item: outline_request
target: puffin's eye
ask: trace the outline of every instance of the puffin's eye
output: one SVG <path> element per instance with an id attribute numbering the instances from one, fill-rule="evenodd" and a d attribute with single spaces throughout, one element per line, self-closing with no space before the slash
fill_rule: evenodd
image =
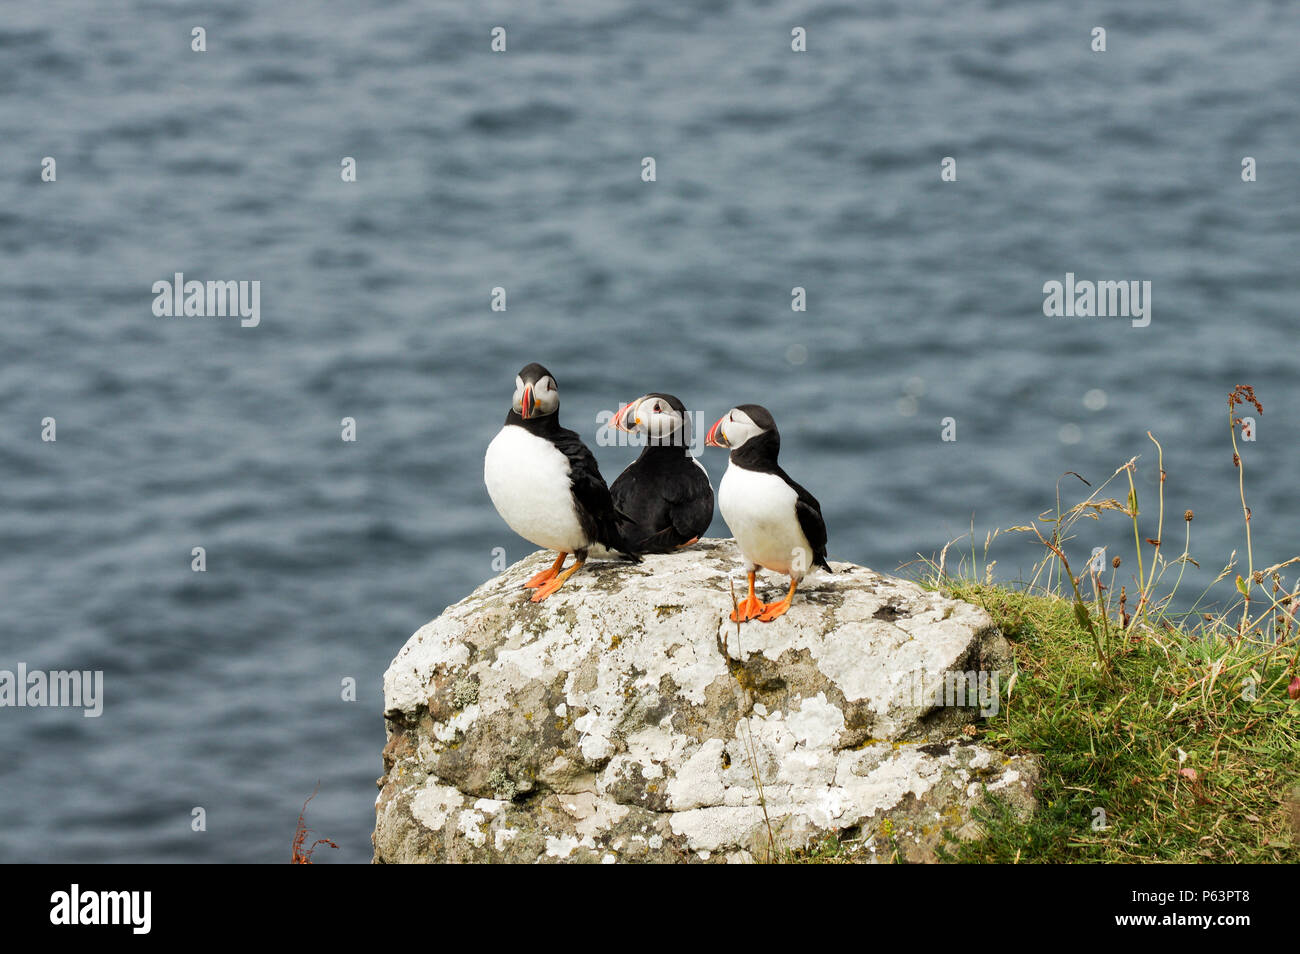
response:
<path id="1" fill-rule="evenodd" d="M 652 410 L 656 413 L 660 413 L 662 409 L 660 404 L 657 401 Z"/>

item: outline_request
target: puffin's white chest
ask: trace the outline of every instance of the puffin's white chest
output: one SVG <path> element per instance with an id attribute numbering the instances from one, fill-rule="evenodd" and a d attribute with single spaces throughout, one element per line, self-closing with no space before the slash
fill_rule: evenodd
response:
<path id="1" fill-rule="evenodd" d="M 517 425 L 506 425 L 491 442 L 485 455 L 484 480 L 490 497 L 499 514 L 513 531 L 538 546 L 572 553 L 591 544 L 578 521 L 570 483 L 568 458 L 550 442 Z"/>
<path id="2" fill-rule="evenodd" d="M 778 476 L 749 470 L 730 464 L 719 485 L 718 504 L 723 517 L 736 540 L 747 563 L 801 578 L 812 565 L 812 550 L 799 524 L 795 508 L 797 497 L 796 491 Z"/>

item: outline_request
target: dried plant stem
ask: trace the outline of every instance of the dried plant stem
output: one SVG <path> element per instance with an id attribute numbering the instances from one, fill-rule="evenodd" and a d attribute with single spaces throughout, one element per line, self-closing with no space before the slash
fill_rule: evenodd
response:
<path id="1" fill-rule="evenodd" d="M 327 845 L 338 850 L 338 845 L 330 839 L 322 838 L 318 839 L 309 847 L 304 847 L 307 838 L 312 832 L 305 826 L 305 813 L 310 802 L 319 792 L 320 783 L 319 779 L 313 792 L 305 801 L 297 821 L 297 826 L 291 849 L 291 864 L 313 864 L 311 859 L 315 849 L 321 845 Z"/>
<path id="2" fill-rule="evenodd" d="M 1186 564 L 1190 561 L 1190 520 L 1186 520 L 1185 525 L 1186 529 L 1184 550 L 1179 559 L 1180 567 L 1178 576 L 1166 602 L 1171 605 L 1173 599 L 1176 594 L 1181 583 Z"/>
<path id="3" fill-rule="evenodd" d="M 758 793 L 759 805 L 762 812 L 768 840 L 768 862 L 775 860 L 776 854 L 776 844 L 766 804 L 765 794 L 758 767 L 756 746 L 754 746 L 748 716 L 741 714 L 739 720 L 741 738 L 754 782 Z M 735 682 L 743 701 L 748 701 L 748 693 L 733 669 L 725 635 L 723 639 L 724 663 Z M 734 581 L 728 578 L 734 616 L 739 616 Z M 740 621 L 736 620 L 737 650 L 740 654 Z"/>
<path id="4" fill-rule="evenodd" d="M 1133 476 L 1136 465 L 1131 461 L 1127 468 L 1127 475 L 1130 487 L 1130 492 L 1128 501 L 1135 542 L 1135 549 L 1138 566 L 1138 576 L 1139 594 L 1145 593 L 1145 577 L 1141 549 L 1141 540 L 1138 523 L 1139 508 L 1137 494 Z M 1141 608 L 1141 600 L 1133 617 L 1135 621 L 1140 612 Z"/>
<path id="5" fill-rule="evenodd" d="M 1134 615 L 1135 620 L 1144 616 L 1157 580 L 1157 567 L 1160 561 L 1160 549 L 1163 539 L 1164 499 L 1163 489 L 1166 476 L 1163 466 L 1163 448 L 1149 430 L 1146 435 L 1156 445 L 1158 453 L 1158 497 L 1159 501 L 1157 533 L 1153 543 L 1154 549 L 1151 574 L 1142 588 Z M 1139 545 L 1139 573 L 1142 570 Z"/>
<path id="6" fill-rule="evenodd" d="M 1246 502 L 1244 491 L 1244 463 L 1240 455 L 1236 437 L 1236 418 L 1234 412 L 1237 400 L 1237 390 L 1229 399 L 1230 434 L 1236 468 L 1238 474 L 1239 494 L 1245 525 L 1247 557 L 1247 572 L 1242 590 L 1244 598 L 1242 619 L 1239 628 L 1239 635 L 1244 634 L 1248 623 L 1252 588 L 1254 584 L 1253 551 L 1251 536 L 1251 514 Z"/>

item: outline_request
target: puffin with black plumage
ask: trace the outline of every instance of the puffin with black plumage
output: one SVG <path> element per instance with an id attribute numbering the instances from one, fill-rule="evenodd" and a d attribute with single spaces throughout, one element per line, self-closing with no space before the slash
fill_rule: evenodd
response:
<path id="1" fill-rule="evenodd" d="M 692 441 L 690 416 L 682 402 L 670 394 L 650 393 L 622 406 L 608 423 L 616 431 L 644 435 L 646 444 L 639 457 L 620 474 L 610 489 L 615 506 L 623 516 L 621 527 L 624 538 L 640 553 L 666 553 L 695 543 L 710 525 L 714 510 L 714 494 L 707 472 L 690 451 Z"/>
<path id="2" fill-rule="evenodd" d="M 741 549 L 748 576 L 748 594 L 732 612 L 731 619 L 738 622 L 756 619 L 769 623 L 788 611 L 798 583 L 814 565 L 832 571 L 826 557 L 827 531 L 817 498 L 787 475 L 778 463 L 780 436 L 771 413 L 757 404 L 737 405 L 713 425 L 706 438 L 706 445 L 730 449 L 729 465 L 719 485 L 718 502 L 723 517 Z M 790 576 L 790 588 L 784 600 L 766 604 L 755 597 L 755 573 L 758 566 Z"/>
<path id="3" fill-rule="evenodd" d="M 514 532 L 538 546 L 558 551 L 554 565 L 530 578 L 523 586 L 537 590 L 531 602 L 541 602 L 561 587 L 584 563 L 591 545 L 598 543 L 636 559 L 636 554 L 619 532 L 619 517 L 594 456 L 575 432 L 559 426 L 559 391 L 554 376 L 540 364 L 532 363 L 523 368 L 516 377 L 512 406 L 500 431 L 487 448 L 484 465 L 484 482 L 497 511 Z M 561 573 L 565 558 L 572 553 L 576 561 Z"/>

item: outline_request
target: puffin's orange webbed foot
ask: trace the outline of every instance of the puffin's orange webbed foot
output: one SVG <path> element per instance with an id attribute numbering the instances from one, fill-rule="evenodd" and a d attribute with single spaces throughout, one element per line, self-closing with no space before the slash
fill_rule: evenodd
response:
<path id="1" fill-rule="evenodd" d="M 539 588 L 532 596 L 530 602 L 536 603 L 544 601 L 550 595 L 560 588 L 562 583 L 553 579 Z"/>
<path id="2" fill-rule="evenodd" d="M 732 622 L 743 622 L 758 618 L 765 608 L 765 604 L 752 596 L 739 601 L 730 615 Z"/>
<path id="3" fill-rule="evenodd" d="M 737 603 L 730 616 L 732 622 L 744 622 L 758 617 L 766 606 L 755 595 L 755 579 L 756 575 L 754 571 L 749 571 L 747 575 L 748 579 L 748 596 Z"/>
<path id="4" fill-rule="evenodd" d="M 584 561 L 578 559 L 574 564 L 541 587 L 531 598 L 531 602 L 537 603 L 544 600 L 556 591 L 582 566 Z"/>
<path id="5" fill-rule="evenodd" d="M 781 601 L 766 604 L 758 618 L 764 622 L 770 622 L 785 614 L 789 610 L 798 582 L 792 578 L 787 596 Z"/>
<path id="6" fill-rule="evenodd" d="M 567 555 L 568 554 L 561 552 L 556 561 L 551 567 L 536 574 L 523 584 L 524 588 L 536 589 L 551 581 L 558 573 Z"/>
<path id="7" fill-rule="evenodd" d="M 556 570 L 548 568 L 536 574 L 523 584 L 523 588 L 534 589 L 538 588 L 553 579 L 556 574 Z"/>
<path id="8" fill-rule="evenodd" d="M 698 535 L 690 540 L 681 544 L 677 545 L 677 549 L 685 548 L 693 545 L 698 542 L 699 538 Z"/>

